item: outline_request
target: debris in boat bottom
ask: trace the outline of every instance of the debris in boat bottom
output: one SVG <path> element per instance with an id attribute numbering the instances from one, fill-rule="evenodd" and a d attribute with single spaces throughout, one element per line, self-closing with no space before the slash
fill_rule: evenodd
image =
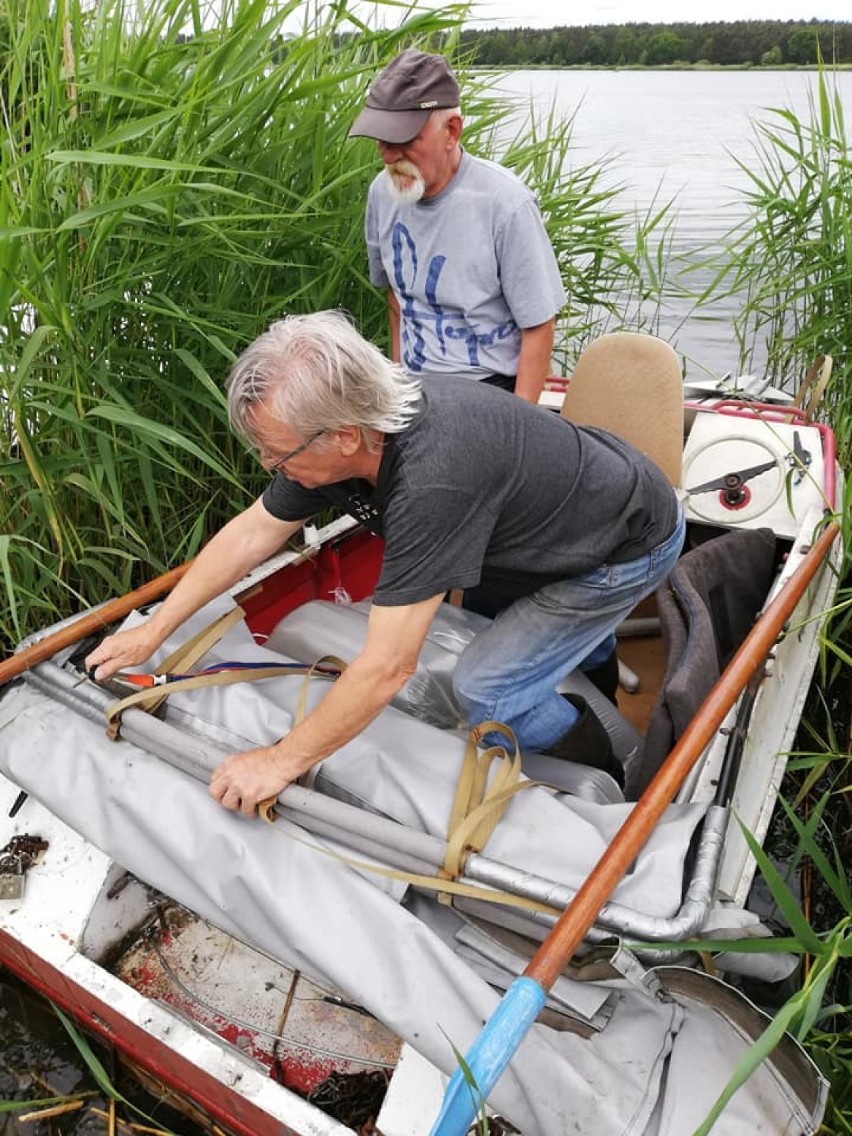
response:
<path id="1" fill-rule="evenodd" d="M 9 810 L 8 815 L 9 819 L 14 819 L 26 801 L 29 795 L 26 791 L 21 790 L 18 794 L 13 804 Z"/>
<path id="2" fill-rule="evenodd" d="M 20 1113 L 17 1118 L 18 1123 L 38 1122 L 53 1118 L 74 1111 L 80 1110 L 85 1103 L 83 1099 L 76 1099 L 30 1112 Z"/>
<path id="3" fill-rule="evenodd" d="M 343 1073 L 333 1072 L 307 1095 L 307 1100 L 328 1115 L 354 1129 L 364 1136 L 382 1136 L 374 1125 L 389 1084 L 388 1074 L 381 1069 L 354 1073 Z"/>

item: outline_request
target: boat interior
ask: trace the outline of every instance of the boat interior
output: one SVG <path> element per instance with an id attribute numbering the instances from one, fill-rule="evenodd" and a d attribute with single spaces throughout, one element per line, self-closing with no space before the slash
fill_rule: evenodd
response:
<path id="1" fill-rule="evenodd" d="M 832 433 L 796 406 L 744 405 L 734 400 L 684 406 L 680 362 L 655 345 L 646 359 L 647 338 L 621 333 L 580 361 L 568 390 L 552 392 L 567 417 L 624 433 L 660 463 L 681 495 L 689 524 L 686 546 L 672 578 L 619 628 L 617 705 L 591 692 L 627 776 L 623 793 L 607 774 L 535 756 L 522 768 L 527 775 L 591 803 L 622 805 L 640 797 L 755 624 L 769 597 L 785 586 L 837 492 Z M 263 935 L 233 934 L 223 900 L 196 909 L 143 882 L 134 866 L 116 857 L 92 902 L 78 945 L 82 954 L 143 995 L 233 1047 L 266 1074 L 353 1129 L 377 1116 L 403 1039 L 321 971 L 276 961 L 286 955 L 264 947 Z M 718 893 L 731 905 L 745 906 L 755 867 L 741 838 L 720 839 L 732 808 L 742 815 L 759 840 L 765 834 L 801 702 L 818 648 L 789 635 L 778 647 L 774 667 L 787 681 L 786 691 L 759 690 L 747 699 L 746 719 L 729 718 L 677 796 L 684 810 L 695 808 L 677 916 L 645 921 L 612 905 L 587 942 L 589 957 L 615 933 L 647 942 L 646 960 L 655 961 L 653 938 L 687 937 L 696 924 L 682 921 L 697 892 Z M 252 640 L 268 651 L 296 660 L 322 685 L 322 660 L 352 658 L 365 634 L 369 600 L 381 563 L 381 542 L 347 517 L 308 532 L 305 547 L 283 553 L 243 582 L 234 594 Z M 403 714 L 458 736 L 461 726 L 450 690 L 454 661 L 486 617 L 463 608 L 459 596 L 449 595 L 414 677 L 394 704 Z M 554 919 L 504 910 L 498 920 L 476 898 L 457 902 L 465 926 L 447 931 L 492 985 L 505 986 L 551 929 Z M 576 981 L 569 990 L 555 985 L 542 1019 L 556 1029 L 591 1036 L 603 1027 L 607 1012 L 603 999 L 578 993 Z M 35 670 L 29 681 L 56 698 L 84 683 L 89 639 Z M 191 718 L 168 703 L 124 710 L 121 729 L 141 715 L 164 730 L 177 726 L 182 740 L 169 744 L 190 752 L 195 744 Z M 332 779 L 314 786 L 346 806 L 381 814 L 377 801 L 357 801 L 352 786 Z M 742 740 L 748 729 L 764 733 L 773 759 L 753 769 Z M 446 917 L 440 903 L 414 890 L 402 901 L 411 911 L 427 905 L 434 927 Z M 114 686 L 87 697 L 89 716 L 129 694 L 126 687 Z M 809 596 L 810 610 L 820 611 L 832 586 L 826 581 Z M 624 383 L 625 372 L 640 384 L 642 413 Z M 334 832 L 334 821 L 316 820 L 310 830 L 320 838 Z M 313 917 L 309 899 L 293 920 Z M 229 736 L 212 731 L 211 736 L 228 751 Z M 548 880 L 544 898 L 561 895 Z M 582 960 L 564 976 L 576 980 Z"/>

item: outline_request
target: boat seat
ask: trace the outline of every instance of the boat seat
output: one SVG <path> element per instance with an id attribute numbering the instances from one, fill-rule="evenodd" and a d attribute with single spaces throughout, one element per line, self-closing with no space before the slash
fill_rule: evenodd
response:
<path id="1" fill-rule="evenodd" d="M 638 799 L 701 705 L 750 630 L 767 597 L 776 571 L 776 539 L 771 529 L 763 528 L 751 530 L 732 530 L 707 540 L 682 556 L 656 595 L 662 634 L 668 657 L 662 687 L 649 723 L 641 762 L 627 772 L 626 798 Z"/>
<path id="2" fill-rule="evenodd" d="M 646 333 L 621 331 L 606 334 L 592 341 L 579 356 L 565 394 L 560 413 L 571 422 L 605 429 L 629 442 L 656 463 L 676 488 L 681 484 L 684 435 L 683 380 L 678 356 L 668 342 Z"/>
<path id="3" fill-rule="evenodd" d="M 684 435 L 683 379 L 677 354 L 667 342 L 647 333 L 622 331 L 606 334 L 592 341 L 580 354 L 566 391 L 560 414 L 575 424 L 602 428 L 626 440 L 656 463 L 676 489 L 681 485 Z M 639 678 L 619 659 L 619 683 L 625 689 L 632 692 L 639 688 Z"/>

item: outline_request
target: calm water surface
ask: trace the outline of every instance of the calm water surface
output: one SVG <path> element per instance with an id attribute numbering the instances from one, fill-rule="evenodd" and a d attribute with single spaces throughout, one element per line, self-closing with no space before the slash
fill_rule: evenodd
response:
<path id="1" fill-rule="evenodd" d="M 750 181 L 738 162 L 754 166 L 758 123 L 767 123 L 777 130 L 783 122 L 772 108 L 791 110 L 803 122 L 811 122 L 809 99 L 816 96 L 817 76 L 811 72 L 759 71 L 534 71 L 509 72 L 500 77 L 497 90 L 517 99 L 523 111 L 533 102 L 544 117 L 553 106 L 562 116 L 574 116 L 573 144 L 578 166 L 610 158 L 609 182 L 622 187 L 622 203 L 644 213 L 653 202 L 673 201 L 677 219 L 673 249 L 688 255 L 718 240 L 747 213 L 744 192 Z M 683 354 L 718 373 L 737 369 L 737 349 L 729 330 L 737 302 L 730 299 L 689 319 L 689 304 L 671 305 L 662 318 L 661 333 L 672 340 Z M 852 124 L 852 71 L 834 76 L 846 112 L 845 121 Z"/>

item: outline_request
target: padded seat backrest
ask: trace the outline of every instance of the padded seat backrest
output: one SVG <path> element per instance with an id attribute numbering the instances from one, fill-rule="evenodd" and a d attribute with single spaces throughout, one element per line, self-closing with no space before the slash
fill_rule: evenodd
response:
<path id="1" fill-rule="evenodd" d="M 709 540 L 684 554 L 656 595 L 667 660 L 662 689 L 649 723 L 641 765 L 633 770 L 625 791 L 628 799 L 638 799 L 747 635 L 766 599 L 775 574 L 775 535 L 769 528 L 753 530 L 733 530 Z"/>
<path id="2" fill-rule="evenodd" d="M 628 441 L 657 464 L 676 488 L 681 482 L 684 435 L 683 382 L 679 360 L 671 346 L 660 338 L 645 333 L 617 332 L 606 334 L 591 342 L 581 354 L 568 384 L 560 414 L 575 424 L 600 427 Z"/>

